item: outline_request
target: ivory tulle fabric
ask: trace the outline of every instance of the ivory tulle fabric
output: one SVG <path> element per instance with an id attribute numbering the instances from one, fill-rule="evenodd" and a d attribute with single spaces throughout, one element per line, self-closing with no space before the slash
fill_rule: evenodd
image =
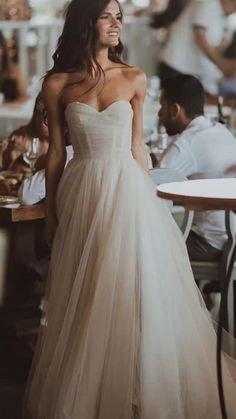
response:
<path id="1" fill-rule="evenodd" d="M 155 186 L 131 155 L 132 107 L 128 101 L 118 100 L 101 112 L 83 103 L 73 102 L 67 106 L 66 114 L 75 155 L 65 170 L 60 182 L 56 198 L 57 202 L 59 225 L 54 242 L 49 276 L 47 326 L 42 328 L 27 392 L 25 407 L 25 417 L 35 419 L 145 419 L 220 419 L 215 362 L 216 335 L 193 278 L 183 238 L 171 215 L 165 202 L 156 197 Z M 236 386 L 223 359 L 225 393 L 229 419 L 236 419 Z"/>

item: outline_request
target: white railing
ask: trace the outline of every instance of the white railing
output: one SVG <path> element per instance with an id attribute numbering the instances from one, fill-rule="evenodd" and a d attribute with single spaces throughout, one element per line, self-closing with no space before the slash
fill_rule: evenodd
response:
<path id="1" fill-rule="evenodd" d="M 57 39 L 61 31 L 63 22 L 61 19 L 54 18 L 45 16 L 46 17 L 38 17 L 33 18 L 28 21 L 0 21 L 0 28 L 8 39 L 14 34 L 17 38 L 19 61 L 20 68 L 27 80 L 30 75 L 29 50 L 30 45 L 27 45 L 27 40 L 29 32 L 33 30 L 36 34 L 35 50 L 36 58 L 35 56 L 36 68 L 34 76 L 41 78 L 52 65 L 52 55 L 55 49 Z"/>
<path id="2" fill-rule="evenodd" d="M 14 34 L 16 37 L 18 45 L 19 65 L 26 79 L 33 75 L 40 79 L 52 65 L 52 55 L 55 50 L 57 39 L 61 32 L 63 24 L 63 19 L 44 16 L 35 17 L 28 21 L 0 21 L 0 28 L 8 39 Z M 130 64 L 141 66 L 148 75 L 154 74 L 155 70 L 155 64 L 157 52 L 157 40 L 153 34 L 153 30 L 148 27 L 148 22 L 149 18 L 144 16 L 138 17 L 126 16 L 124 24 L 124 30 L 122 38 L 126 47 L 126 58 Z M 35 53 L 35 67 L 34 74 L 31 73 L 30 64 L 30 45 L 28 41 L 30 30 L 36 34 L 34 47 Z"/>

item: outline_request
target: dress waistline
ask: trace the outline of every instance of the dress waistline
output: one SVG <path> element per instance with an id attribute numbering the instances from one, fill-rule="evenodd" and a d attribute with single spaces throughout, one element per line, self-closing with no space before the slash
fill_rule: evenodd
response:
<path id="1" fill-rule="evenodd" d="M 87 160 L 100 159 L 105 160 L 110 159 L 114 159 L 133 158 L 131 151 L 132 150 L 114 150 L 107 152 L 101 151 L 75 152 L 73 158 L 79 160 Z"/>

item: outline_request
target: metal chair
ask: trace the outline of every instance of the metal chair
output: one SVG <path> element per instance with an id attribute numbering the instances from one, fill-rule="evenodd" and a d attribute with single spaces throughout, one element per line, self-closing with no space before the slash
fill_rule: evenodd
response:
<path id="1" fill-rule="evenodd" d="M 216 261 L 191 261 L 192 268 L 194 277 L 199 286 L 200 290 L 203 291 L 206 284 L 210 284 L 217 281 L 221 281 L 221 278 L 225 278 L 229 263 L 236 245 L 236 234 L 234 226 L 234 215 L 232 211 L 227 211 L 225 217 L 226 215 L 226 225 L 228 236 L 228 240 L 223 251 L 222 257 Z M 224 324 L 228 326 L 228 331 L 234 336 L 236 336 L 236 263 L 234 263 L 232 273 L 228 285 L 227 307 L 227 311 L 224 316 Z M 221 289 L 221 284 L 219 284 L 219 288 Z"/>

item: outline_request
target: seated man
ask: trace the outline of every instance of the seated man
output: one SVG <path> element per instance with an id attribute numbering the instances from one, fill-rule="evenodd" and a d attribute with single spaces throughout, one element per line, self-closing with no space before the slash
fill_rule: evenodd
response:
<path id="1" fill-rule="evenodd" d="M 163 81 L 163 88 L 160 101 L 161 105 L 159 113 L 160 123 L 165 126 L 167 133 L 171 136 L 175 136 L 163 155 L 159 164 L 160 168 L 171 168 L 178 171 L 190 179 L 236 177 L 236 139 L 224 125 L 211 121 L 204 116 L 204 90 L 198 79 L 190 75 L 179 75 Z M 223 247 L 227 239 L 225 227 L 224 211 L 195 212 L 192 229 L 186 243 L 191 260 L 216 260 L 221 256 Z"/>

